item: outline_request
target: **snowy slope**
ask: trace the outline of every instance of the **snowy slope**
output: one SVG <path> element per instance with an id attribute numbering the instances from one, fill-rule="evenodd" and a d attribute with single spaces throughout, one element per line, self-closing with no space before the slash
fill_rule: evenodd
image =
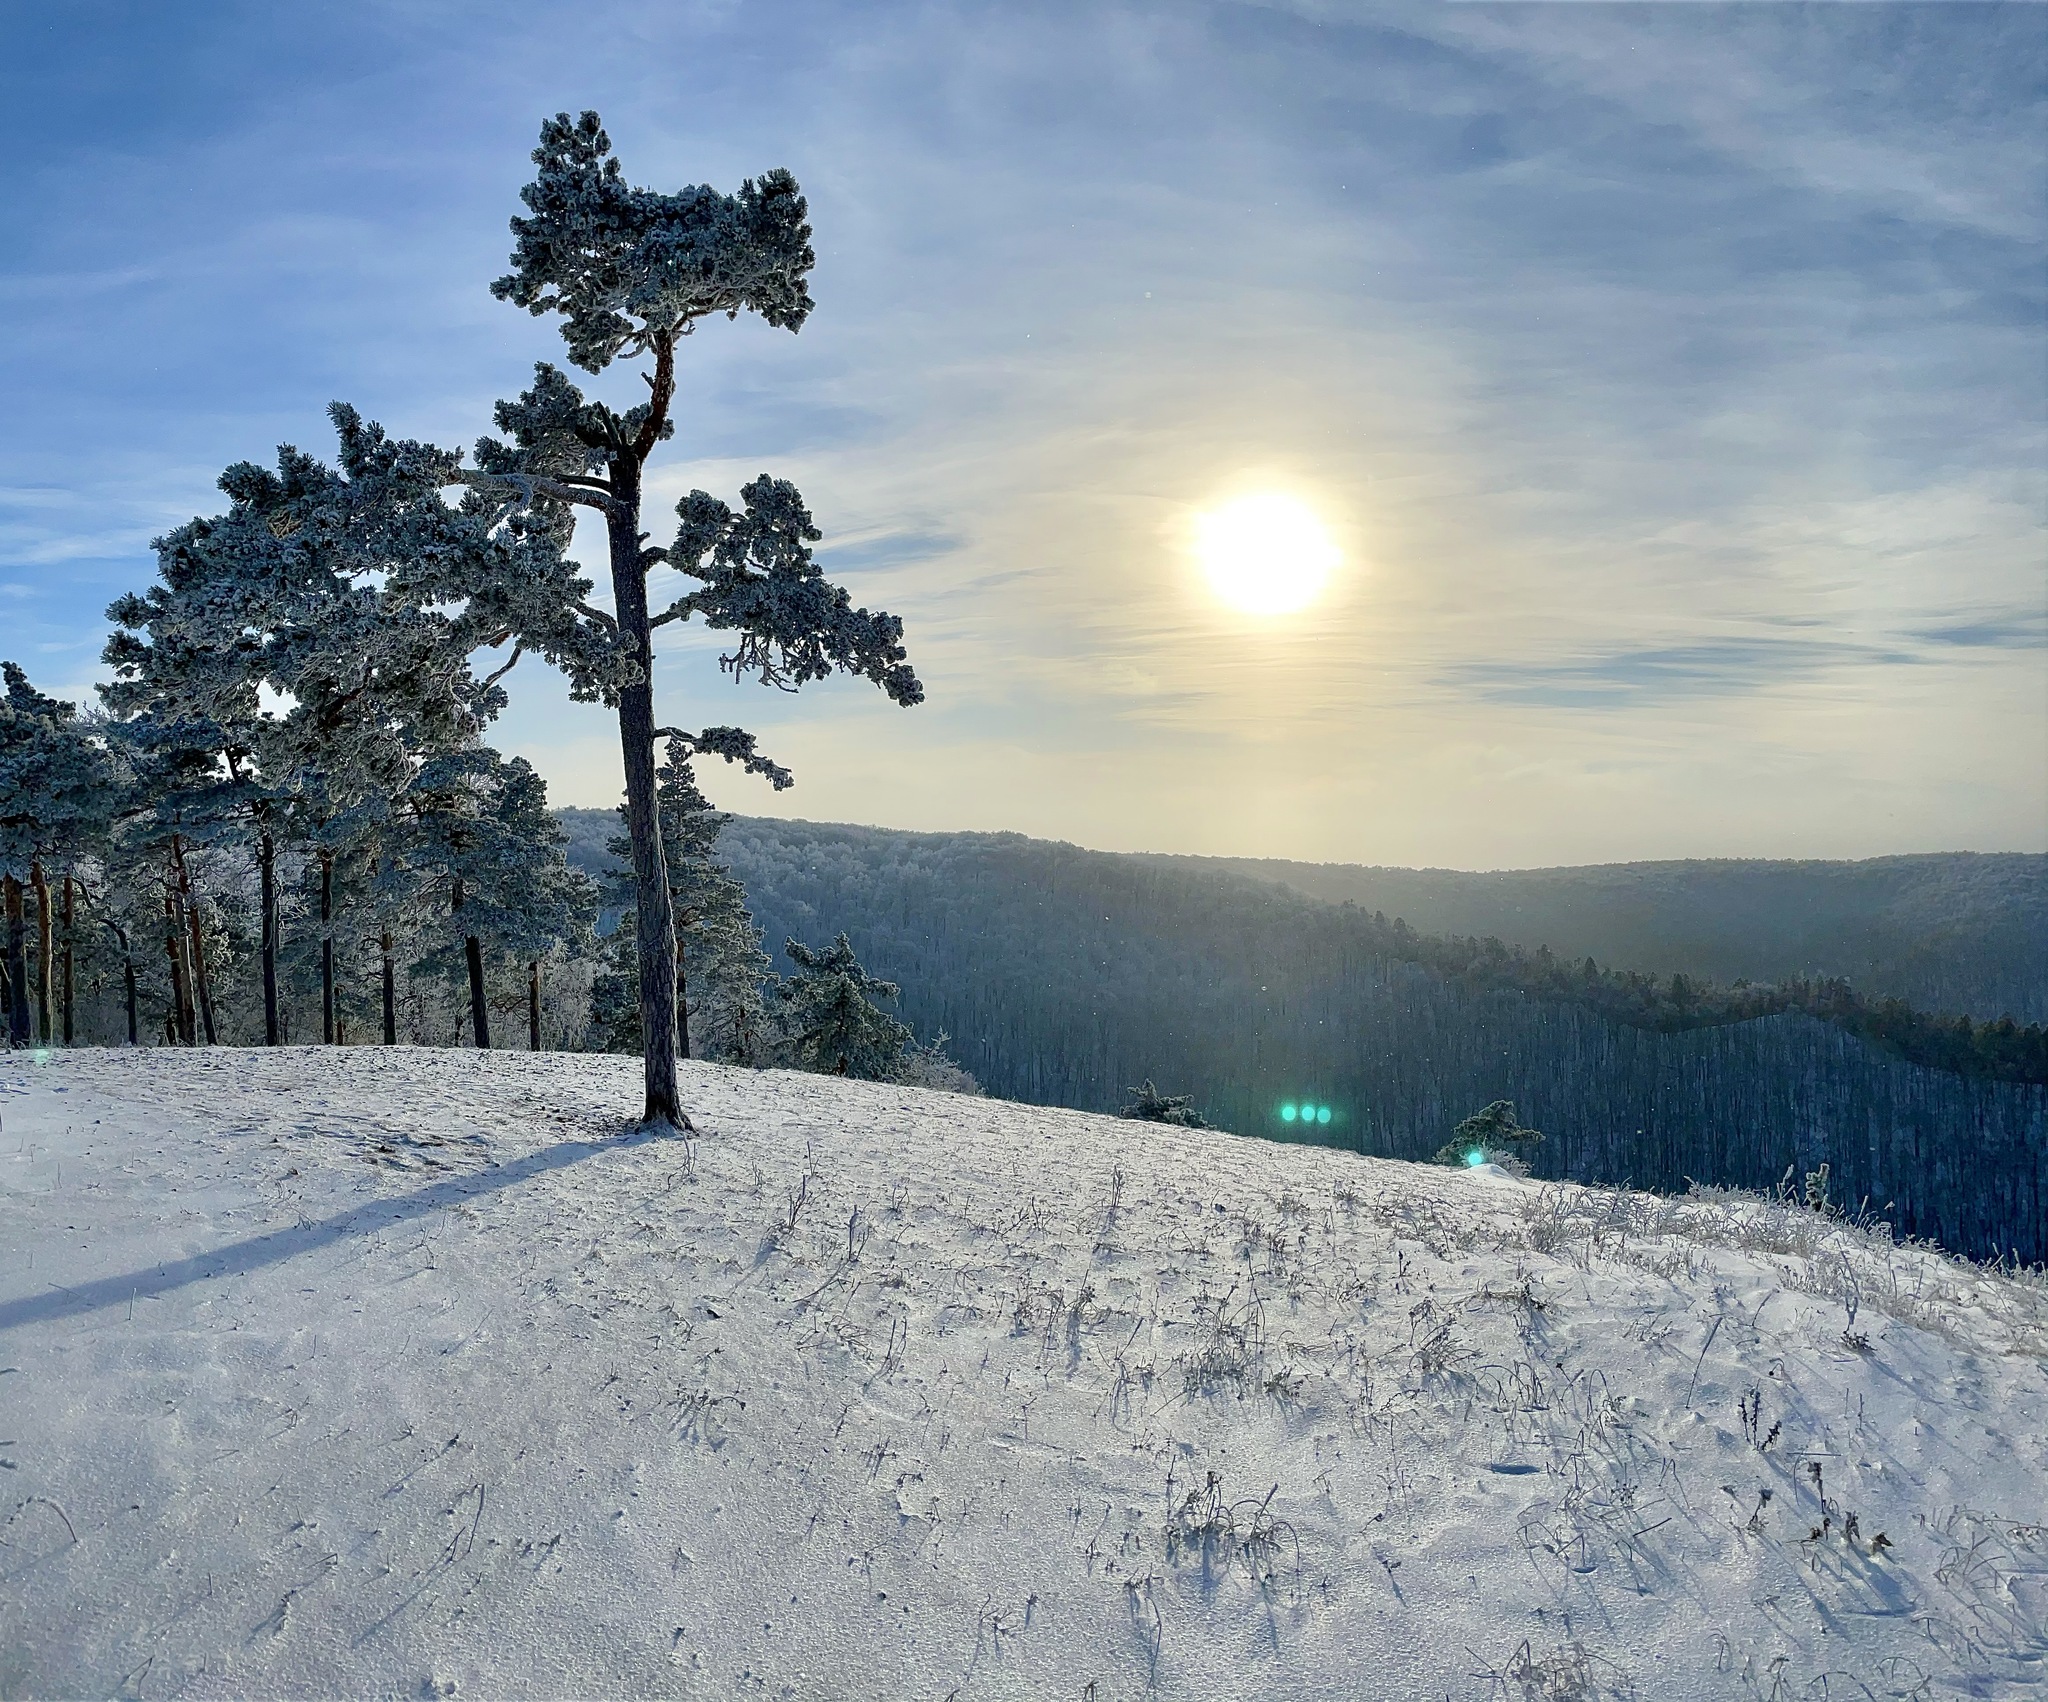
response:
<path id="1" fill-rule="evenodd" d="M 881 1086 L 690 1066 L 697 1142 L 630 1136 L 638 1066 L 620 1059 L 360 1049 L 0 1058 L 0 1694 L 647 1695 L 805 1697 L 2022 1697 L 2048 1682 L 2048 1291 L 1757 1204 L 1582 1191 Z"/>

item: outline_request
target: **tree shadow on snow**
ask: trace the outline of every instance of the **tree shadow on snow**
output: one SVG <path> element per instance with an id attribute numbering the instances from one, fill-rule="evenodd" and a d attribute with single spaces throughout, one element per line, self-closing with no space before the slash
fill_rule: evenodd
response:
<path id="1" fill-rule="evenodd" d="M 61 1321 L 139 1299 L 155 1298 L 193 1283 L 227 1275 L 250 1273 L 326 1246 L 346 1236 L 369 1233 L 520 1184 L 546 1172 L 562 1169 L 596 1156 L 675 1137 L 637 1128 L 610 1140 L 560 1142 L 482 1173 L 446 1180 L 404 1196 L 375 1200 L 317 1221 L 301 1220 L 298 1224 L 150 1268 L 0 1302 L 0 1333 L 27 1324 Z"/>

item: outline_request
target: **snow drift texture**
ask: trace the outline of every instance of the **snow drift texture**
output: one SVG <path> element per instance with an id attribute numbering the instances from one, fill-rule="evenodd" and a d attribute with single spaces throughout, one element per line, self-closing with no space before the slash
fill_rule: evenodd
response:
<path id="1" fill-rule="evenodd" d="M 634 1060 L 401 1051 L 85 1054 L 0 1066 L 0 1691 L 7 1695 L 568 1694 L 823 1697 L 2014 1697 L 2039 1695 L 2048 1656 L 2048 1292 L 1780 1207 L 1578 1190 L 873 1084 L 686 1066 L 698 1142 L 636 1138 Z"/>

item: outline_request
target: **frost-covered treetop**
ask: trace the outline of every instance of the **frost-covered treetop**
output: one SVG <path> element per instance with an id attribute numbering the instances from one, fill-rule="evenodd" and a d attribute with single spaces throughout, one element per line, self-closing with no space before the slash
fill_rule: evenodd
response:
<path id="1" fill-rule="evenodd" d="M 101 831 L 113 807 L 115 779 L 110 760 L 76 716 L 74 705 L 38 691 L 16 663 L 0 664 L 5 690 L 0 692 L 0 872 L 21 876 L 38 856 L 73 857 Z"/>
<path id="2" fill-rule="evenodd" d="M 731 195 L 700 185 L 667 194 L 628 185 L 595 111 L 573 119 L 565 112 L 546 122 L 533 157 L 538 176 L 520 193 L 532 216 L 513 218 L 514 270 L 492 284 L 493 293 L 537 314 L 560 311 L 572 361 L 595 374 L 620 355 L 639 353 L 683 333 L 701 316 L 752 310 L 773 325 L 798 330 L 814 305 L 804 282 L 815 258 L 805 202 L 791 173 L 775 169 Z"/>
<path id="3" fill-rule="evenodd" d="M 75 705 L 40 692 L 29 681 L 24 670 L 16 663 L 10 661 L 0 664 L 0 677 L 4 677 L 4 711 L 7 716 L 48 723 L 53 727 L 69 722 L 75 717 Z"/>

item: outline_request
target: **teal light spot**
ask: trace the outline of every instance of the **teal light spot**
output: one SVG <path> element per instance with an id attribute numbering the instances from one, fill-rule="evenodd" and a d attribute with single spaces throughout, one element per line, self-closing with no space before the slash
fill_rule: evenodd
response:
<path id="1" fill-rule="evenodd" d="M 1281 1117 L 1284 1122 L 1293 1122 L 1297 1119 L 1298 1113 L 1296 1105 L 1290 1102 L 1283 1105 L 1280 1112 Z"/>
<path id="2" fill-rule="evenodd" d="M 51 1055 L 48 1048 L 38 1048 L 33 1051 L 32 1056 L 33 1061 L 38 1064 L 46 1063 Z"/>
<path id="3" fill-rule="evenodd" d="M 1466 1162 L 1469 1167 L 1477 1167 L 1485 1163 L 1485 1153 L 1478 1149 L 1474 1149 L 1467 1153 Z"/>
<path id="4" fill-rule="evenodd" d="M 1327 1106 L 1322 1106 L 1317 1109 L 1316 1119 L 1319 1124 L 1327 1124 L 1331 1121 L 1332 1113 L 1331 1108 Z"/>

